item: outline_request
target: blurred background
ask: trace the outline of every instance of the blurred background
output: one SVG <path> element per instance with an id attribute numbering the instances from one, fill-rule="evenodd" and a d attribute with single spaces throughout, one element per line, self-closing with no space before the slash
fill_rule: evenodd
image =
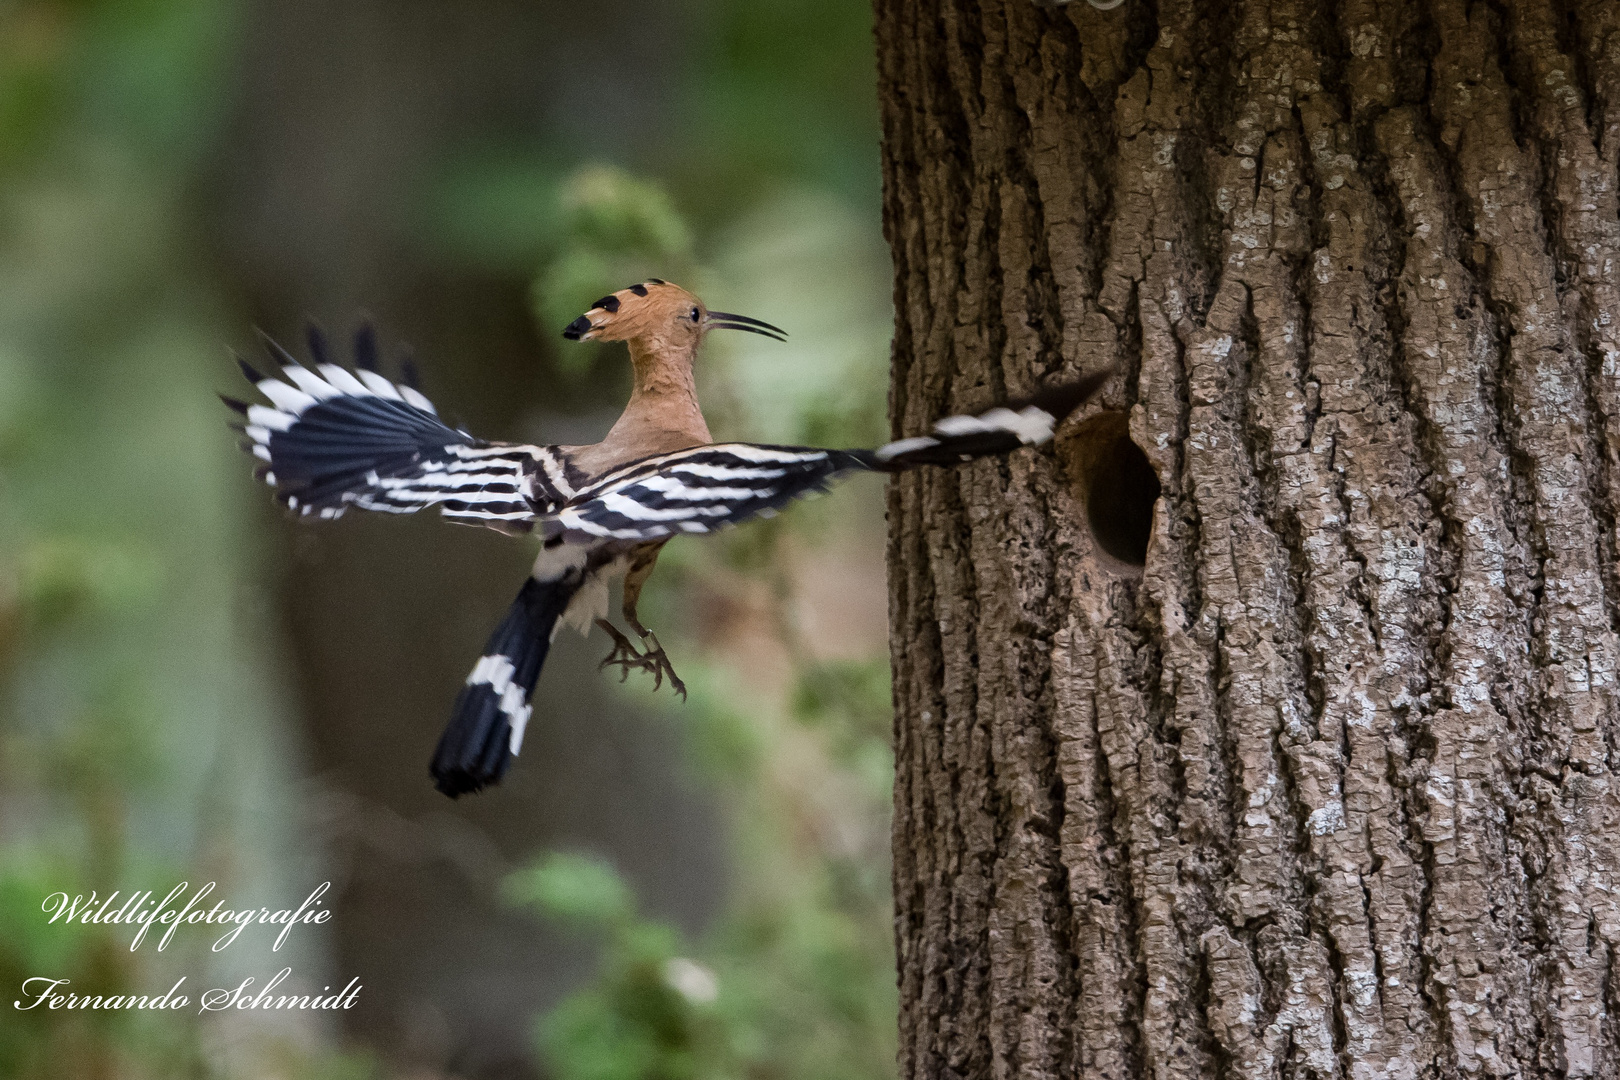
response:
<path id="1" fill-rule="evenodd" d="M 691 690 L 689 701 L 596 671 L 608 640 L 561 637 L 542 679 L 524 752 L 500 788 L 452 803 L 432 790 L 425 765 L 456 691 L 527 570 L 531 543 L 423 517 L 292 523 L 255 483 L 214 392 L 244 393 L 231 350 L 262 365 L 256 327 L 296 348 L 311 319 L 338 338 L 373 317 L 391 357 L 408 346 L 442 415 L 485 438 L 587 443 L 605 433 L 630 387 L 622 349 L 563 343 L 558 331 L 602 293 L 656 275 L 791 331 L 791 343 L 716 333 L 700 359 L 700 387 L 716 437 L 865 446 L 883 437 L 889 312 L 888 256 L 880 235 L 875 80 L 866 0 L 625 0 L 613 6 L 544 0 L 0 0 L 0 1003 L 0 1077 L 866 1078 L 891 1074 L 895 1007 L 888 876 L 889 720 L 881 482 L 863 478 L 768 523 L 667 548 L 641 608 Z M 213 880 L 227 907 L 293 907 L 324 880 L 335 917 L 272 953 L 263 934 L 215 954 L 201 932 L 130 952 L 127 928 L 49 925 L 40 905 L 52 892 L 163 890 Z M 24 978 L 67 978 L 79 993 L 159 993 L 183 975 L 193 993 L 285 967 L 302 992 L 362 980 L 355 1008 L 337 1013 L 55 1012 L 12 1008 Z"/>

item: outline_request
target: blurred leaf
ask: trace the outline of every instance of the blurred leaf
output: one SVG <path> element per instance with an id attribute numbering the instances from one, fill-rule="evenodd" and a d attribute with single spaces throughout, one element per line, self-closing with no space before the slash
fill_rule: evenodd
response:
<path id="1" fill-rule="evenodd" d="M 688 752 L 696 766 L 714 780 L 744 781 L 752 779 L 765 764 L 770 746 L 749 716 L 733 707 L 727 682 L 717 678 L 711 668 L 692 666 L 687 676 L 689 706 L 681 720 L 688 726 Z"/>
<path id="2" fill-rule="evenodd" d="M 156 595 L 161 576 L 159 561 L 133 544 L 90 541 L 82 537 L 60 536 L 37 539 L 24 548 L 18 561 L 18 591 L 26 611 L 41 625 L 50 626 L 73 618 L 91 614 L 104 617 L 124 613 Z"/>
<path id="3" fill-rule="evenodd" d="M 878 658 L 858 661 L 830 661 L 808 665 L 801 673 L 793 704 L 794 712 L 805 722 L 825 721 L 826 714 L 836 711 L 857 719 L 863 728 L 871 729 L 880 721 L 886 726 L 892 714 L 892 688 L 888 663 Z"/>
<path id="4" fill-rule="evenodd" d="M 22 979 L 47 972 L 68 971 L 77 965 L 77 959 L 99 930 L 71 922 L 52 925 L 41 904 L 56 892 L 65 892 L 70 896 L 88 894 L 77 874 L 63 864 L 27 847 L 12 847 L 0 855 L 0 976 L 14 989 Z"/>
<path id="5" fill-rule="evenodd" d="M 73 719 L 50 752 L 45 755 L 58 788 L 84 795 L 102 807 L 122 793 L 149 786 L 162 776 L 164 762 L 158 747 L 163 718 L 151 699 L 142 671 L 127 669 L 109 675 L 93 692 L 88 706 Z"/>
<path id="6" fill-rule="evenodd" d="M 739 0 L 715 0 L 703 9 L 706 33 L 691 57 L 685 113 L 690 118 L 681 167 L 681 191 L 709 222 L 724 223 L 751 200 L 790 184 L 809 184 L 875 208 L 879 189 L 875 55 L 871 45 L 872 9 L 864 0 L 775 0 L 767 5 Z"/>
<path id="7" fill-rule="evenodd" d="M 361 1050 L 334 1051 L 323 1050 L 312 1053 L 306 1048 L 298 1048 L 289 1053 L 283 1066 L 286 1073 L 297 1080 L 375 1080 L 389 1074 L 372 1052 Z"/>
<path id="8" fill-rule="evenodd" d="M 577 170 L 561 187 L 559 203 L 570 239 L 601 251 L 648 255 L 652 257 L 675 258 L 687 256 L 691 247 L 691 232 L 660 185 L 609 165 L 591 165 Z"/>
<path id="9" fill-rule="evenodd" d="M 632 919 L 636 913 L 633 896 L 615 870 L 604 861 L 590 856 L 558 852 L 549 854 L 538 864 L 510 875 L 502 884 L 502 894 L 510 903 L 533 906 L 550 917 L 591 927 L 612 927 Z"/>
<path id="10" fill-rule="evenodd" d="M 62 53 L 70 39 L 66 11 L 57 4 L 19 3 L 0 9 L 0 165 L 13 164 L 36 154 L 51 130 L 62 87 L 56 70 Z"/>
<path id="11" fill-rule="evenodd" d="M 228 47 L 237 9 L 234 3 L 197 0 L 121 0 L 85 5 L 93 15 L 86 22 L 79 60 L 81 124 L 117 139 L 157 167 L 170 170 L 195 162 L 207 146 L 207 138 L 224 119 L 229 97 L 216 91 L 233 53 Z"/>
<path id="12" fill-rule="evenodd" d="M 600 859 L 552 852 L 534 866 L 510 876 L 503 887 L 509 900 L 530 905 L 548 915 L 607 931 L 600 971 L 590 985 L 568 997 L 541 1020 L 536 1030 L 537 1045 L 555 1080 L 691 1080 L 732 1075 L 725 1018 L 715 1007 L 720 988 L 713 971 L 681 954 L 680 935 L 661 922 L 636 918 L 634 901 L 619 876 Z"/>

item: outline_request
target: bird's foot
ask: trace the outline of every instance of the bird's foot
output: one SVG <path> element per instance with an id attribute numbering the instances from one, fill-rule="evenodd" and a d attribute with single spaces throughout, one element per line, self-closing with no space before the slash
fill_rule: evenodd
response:
<path id="1" fill-rule="evenodd" d="M 612 649 L 599 665 L 599 671 L 611 665 L 618 665 L 621 669 L 621 682 L 625 681 L 632 669 L 647 671 L 655 677 L 655 691 L 661 687 L 666 675 L 674 689 L 685 701 L 687 689 L 675 673 L 664 651 L 654 635 L 649 632 L 644 635 L 644 642 L 651 642 L 651 647 L 644 652 L 638 651 L 628 638 L 607 620 L 598 618 L 595 623 L 615 641 Z"/>
<path id="2" fill-rule="evenodd" d="M 661 685 L 663 677 L 667 676 L 673 689 L 685 702 L 687 695 L 686 686 L 676 674 L 665 652 L 655 636 L 649 632 L 644 636 L 644 642 L 650 642 L 651 646 L 643 655 L 643 659 L 652 665 L 651 669 L 655 677 L 655 692 Z"/>
<path id="3" fill-rule="evenodd" d="M 646 655 L 637 650 L 627 637 L 606 619 L 598 618 L 595 624 L 613 639 L 614 644 L 612 650 L 599 664 L 599 671 L 611 665 L 618 665 L 621 669 L 621 682 L 625 681 L 632 669 L 646 670 L 656 672 L 656 665 L 650 663 Z"/>

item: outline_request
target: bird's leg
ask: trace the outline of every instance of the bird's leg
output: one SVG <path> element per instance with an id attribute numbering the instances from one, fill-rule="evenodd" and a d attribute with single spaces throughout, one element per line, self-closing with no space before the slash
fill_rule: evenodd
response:
<path id="1" fill-rule="evenodd" d="M 638 620 L 637 607 L 641 590 L 654 568 L 663 541 L 638 548 L 624 582 L 622 613 L 629 626 L 641 637 L 644 649 L 639 666 L 655 675 L 655 690 L 661 686 L 663 678 L 667 676 L 674 690 L 685 700 L 687 693 L 684 683 L 676 674 L 664 650 L 655 635 Z"/>

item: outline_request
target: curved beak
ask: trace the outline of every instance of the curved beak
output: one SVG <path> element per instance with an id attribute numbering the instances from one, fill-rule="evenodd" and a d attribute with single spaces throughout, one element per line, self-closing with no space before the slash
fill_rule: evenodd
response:
<path id="1" fill-rule="evenodd" d="M 779 341 L 785 341 L 787 336 L 785 331 L 771 324 L 750 317 L 722 312 L 709 311 L 705 323 L 705 328 L 721 328 L 748 331 L 766 336 Z"/>

